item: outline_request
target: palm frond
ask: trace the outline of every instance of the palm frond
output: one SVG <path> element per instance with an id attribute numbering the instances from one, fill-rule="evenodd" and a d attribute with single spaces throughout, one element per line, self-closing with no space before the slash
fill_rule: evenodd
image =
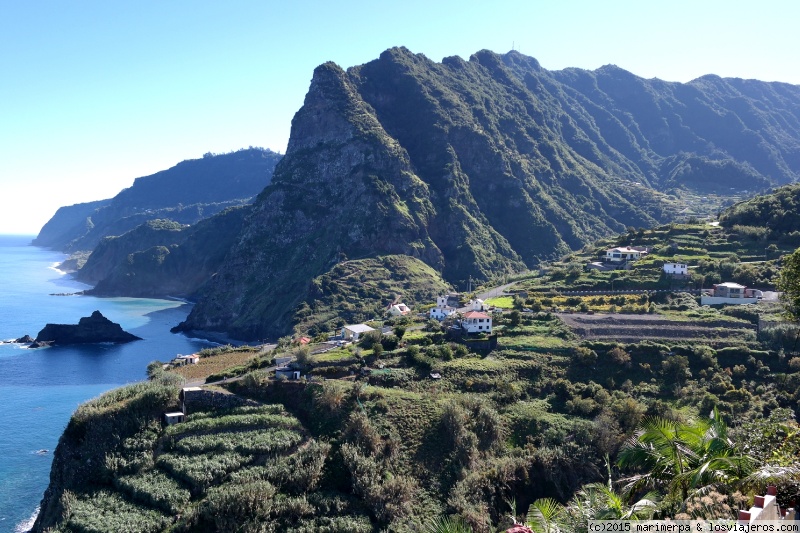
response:
<path id="1" fill-rule="evenodd" d="M 473 533 L 473 529 L 460 518 L 441 517 L 434 518 L 428 521 L 425 526 L 424 533 Z"/>

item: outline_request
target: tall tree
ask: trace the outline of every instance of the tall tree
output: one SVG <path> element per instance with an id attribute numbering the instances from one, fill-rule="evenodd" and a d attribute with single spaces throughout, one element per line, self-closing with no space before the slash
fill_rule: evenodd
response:
<path id="1" fill-rule="evenodd" d="M 777 286 L 779 291 L 781 291 L 781 299 L 785 306 L 787 314 L 790 318 L 796 321 L 800 320 L 800 248 L 784 259 Z"/>

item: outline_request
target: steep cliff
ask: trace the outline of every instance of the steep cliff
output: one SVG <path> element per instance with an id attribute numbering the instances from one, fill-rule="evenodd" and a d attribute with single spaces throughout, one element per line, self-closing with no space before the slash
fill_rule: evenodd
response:
<path id="1" fill-rule="evenodd" d="M 77 274 L 82 277 L 84 269 L 92 267 L 94 258 L 103 263 L 103 274 L 98 279 L 96 286 L 85 293 L 101 296 L 161 297 L 168 296 L 191 298 L 216 272 L 241 229 L 244 219 L 251 206 L 230 207 L 221 213 L 190 226 L 172 229 L 159 220 L 160 229 L 153 230 L 150 223 L 116 238 L 106 238 L 90 257 L 86 264 Z"/>
<path id="2" fill-rule="evenodd" d="M 155 246 L 170 246 L 179 244 L 185 240 L 187 233 L 181 231 L 182 225 L 169 220 L 156 219 L 147 222 L 120 236 L 109 236 L 104 238 L 93 251 L 82 267 L 75 274 L 76 279 L 89 284 L 94 284 L 108 277 L 118 266 L 129 262 L 131 253 L 151 248 Z"/>
<path id="3" fill-rule="evenodd" d="M 269 150 L 250 148 L 227 154 L 214 155 L 208 154 L 201 159 L 184 161 L 171 168 L 146 177 L 137 178 L 132 186 L 122 191 L 111 199 L 63 208 L 43 228 L 32 244 L 54 248 L 68 252 L 93 250 L 104 237 L 121 235 L 150 220 L 157 219 L 169 219 L 182 224 L 192 224 L 209 217 L 229 207 L 248 203 L 269 183 L 276 164 L 283 156 Z"/>

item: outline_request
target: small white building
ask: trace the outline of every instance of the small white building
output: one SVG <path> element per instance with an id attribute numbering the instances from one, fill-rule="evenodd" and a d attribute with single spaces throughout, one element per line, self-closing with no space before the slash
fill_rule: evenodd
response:
<path id="1" fill-rule="evenodd" d="M 461 326 L 467 333 L 491 333 L 492 329 L 492 320 L 489 315 L 479 311 L 469 311 L 463 315 L 461 322 Z"/>
<path id="2" fill-rule="evenodd" d="M 468 309 L 474 311 L 484 311 L 488 310 L 488 305 L 487 307 L 482 299 L 475 299 L 469 301 L 468 305 Z"/>
<path id="3" fill-rule="evenodd" d="M 663 270 L 666 274 L 671 275 L 689 275 L 687 264 L 679 263 L 665 263 L 663 266 Z"/>
<path id="4" fill-rule="evenodd" d="M 441 296 L 437 296 L 436 307 L 432 308 L 429 313 L 429 317 L 440 321 L 444 319 L 457 311 L 458 299 L 458 294 L 449 294 Z"/>
<path id="5" fill-rule="evenodd" d="M 164 417 L 164 421 L 166 425 L 171 425 L 184 422 L 185 420 L 185 416 L 183 412 L 165 412 L 163 416 Z"/>
<path id="6" fill-rule="evenodd" d="M 642 256 L 647 254 L 647 251 L 628 246 L 626 247 L 619 247 L 606 250 L 605 255 L 605 262 L 617 262 L 634 261 L 639 260 Z"/>
<path id="7" fill-rule="evenodd" d="M 724 282 L 726 283 L 715 284 L 711 290 L 707 290 L 701 296 L 701 305 L 710 305 L 731 304 L 735 305 L 746 304 L 754 304 L 758 302 L 760 293 L 761 292 L 753 289 L 748 289 L 744 286 L 733 282 Z"/>
<path id="8" fill-rule="evenodd" d="M 287 367 L 277 368 L 275 372 L 276 372 L 276 378 L 280 379 L 293 380 L 299 380 L 301 372 L 299 370 L 295 370 Z"/>
<path id="9" fill-rule="evenodd" d="M 388 312 L 390 315 L 395 317 L 400 316 L 404 316 L 411 313 L 411 309 L 402 303 L 394 304 L 389 306 Z"/>
<path id="10" fill-rule="evenodd" d="M 175 361 L 181 361 L 177 364 L 181 365 L 188 364 L 198 364 L 200 359 L 199 355 L 195 354 L 191 354 L 189 355 L 178 355 Z"/>
<path id="11" fill-rule="evenodd" d="M 440 307 L 438 306 L 431 309 L 429 313 L 429 317 L 437 320 L 443 320 L 448 316 L 449 316 L 457 310 L 453 307 L 447 306 Z"/>
<path id="12" fill-rule="evenodd" d="M 355 342 L 365 333 L 372 331 L 376 331 L 373 328 L 364 324 L 358 324 L 354 325 L 345 325 L 342 329 L 341 335 L 345 340 L 349 340 Z"/>

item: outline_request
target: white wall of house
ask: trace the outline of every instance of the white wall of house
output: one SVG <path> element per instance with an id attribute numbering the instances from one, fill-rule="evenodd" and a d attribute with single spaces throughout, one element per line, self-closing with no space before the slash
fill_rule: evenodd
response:
<path id="1" fill-rule="evenodd" d="M 402 316 L 407 314 L 411 311 L 406 305 L 401 303 L 402 304 L 395 304 L 391 306 L 389 310 L 389 314 L 393 316 Z"/>
<path id="2" fill-rule="evenodd" d="M 665 263 L 663 266 L 664 273 L 671 274 L 688 275 L 688 267 L 686 264 L 678 263 Z"/>
<path id="3" fill-rule="evenodd" d="M 733 298 L 701 295 L 701 305 L 718 305 L 727 304 L 732 305 L 751 304 L 755 304 L 760 300 L 757 298 L 751 298 L 735 297 Z"/>
<path id="4" fill-rule="evenodd" d="M 442 320 L 448 316 L 455 312 L 455 309 L 451 307 L 445 307 L 447 306 L 441 307 L 438 306 L 431 309 L 429 313 L 430 318 L 438 320 Z"/>
<path id="5" fill-rule="evenodd" d="M 374 329 L 370 327 L 363 324 L 356 325 L 347 325 L 342 328 L 341 336 L 345 339 L 354 341 L 354 342 L 358 340 L 360 336 L 367 332 L 374 331 Z"/>

